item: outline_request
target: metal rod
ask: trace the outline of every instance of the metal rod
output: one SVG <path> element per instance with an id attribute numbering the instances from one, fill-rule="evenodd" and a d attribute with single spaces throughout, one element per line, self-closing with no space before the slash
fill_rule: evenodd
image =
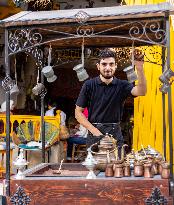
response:
<path id="1" fill-rule="evenodd" d="M 119 35 L 91 35 L 89 36 L 84 36 L 84 38 L 112 38 L 127 39 L 132 41 L 136 41 L 146 43 L 150 45 L 158 45 L 164 47 L 166 46 L 160 43 L 147 41 L 148 40 L 143 40 L 138 38 L 126 37 Z M 29 46 L 21 49 L 15 52 L 12 52 L 8 55 L 12 56 L 10 55 L 15 55 L 15 54 L 27 51 L 27 49 L 29 49 L 39 46 L 46 44 L 48 44 L 54 42 L 60 41 L 73 39 L 76 40 L 74 39 L 79 39 L 83 37 L 83 35 L 79 36 L 80 35 L 75 35 L 72 37 L 56 38 L 57 39 L 48 40 L 44 42 L 37 43 L 34 45 Z M 114 44 L 113 45 L 114 47 Z"/>
<path id="2" fill-rule="evenodd" d="M 42 162 L 45 163 L 45 128 L 44 113 L 44 97 L 41 97 L 41 132 L 42 146 Z M 41 83 L 44 84 L 44 76 L 42 72 L 41 73 Z"/>
<path id="3" fill-rule="evenodd" d="M 165 108 L 165 103 L 166 105 L 165 99 L 165 95 L 166 94 L 162 93 L 162 105 L 163 121 L 163 153 L 165 161 L 166 159 L 166 123 Z M 165 50 L 166 50 L 163 46 L 162 51 L 162 72 L 164 72 L 165 66 Z"/>
<path id="4" fill-rule="evenodd" d="M 6 195 L 9 196 L 10 196 L 10 91 L 6 91 L 5 95 L 6 105 Z M 5 29 L 5 68 L 6 76 L 10 75 L 10 68 L 8 50 L 8 31 L 9 30 Z"/>
<path id="5" fill-rule="evenodd" d="M 169 123 L 169 142 L 170 164 L 171 177 L 173 180 L 173 147 L 172 130 L 172 103 L 171 90 L 171 86 L 169 87 L 168 96 L 168 113 L 169 121 L 168 119 Z M 166 27 L 167 43 L 167 67 L 169 70 L 170 66 L 170 27 L 169 18 L 169 14 L 167 11 L 166 16 Z"/>

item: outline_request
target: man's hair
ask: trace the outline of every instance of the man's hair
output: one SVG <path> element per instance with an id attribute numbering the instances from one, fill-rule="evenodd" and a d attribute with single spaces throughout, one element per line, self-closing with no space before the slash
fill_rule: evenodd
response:
<path id="1" fill-rule="evenodd" d="M 101 60 L 106 58 L 113 57 L 115 59 L 116 58 L 116 54 L 115 51 L 112 50 L 108 48 L 105 49 L 100 51 L 98 58 L 98 62 L 99 64 Z"/>

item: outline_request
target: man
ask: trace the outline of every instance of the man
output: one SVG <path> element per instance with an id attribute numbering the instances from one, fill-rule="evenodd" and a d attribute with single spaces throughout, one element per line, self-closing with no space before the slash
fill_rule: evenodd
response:
<path id="1" fill-rule="evenodd" d="M 109 49 L 106 49 L 100 52 L 98 64 L 96 64 L 100 74 L 98 77 L 88 80 L 84 84 L 81 90 L 78 98 L 76 103 L 75 116 L 79 123 L 86 127 L 89 132 L 87 139 L 87 145 L 88 147 L 101 139 L 101 137 L 107 133 L 112 134 L 115 139 L 116 137 L 118 146 L 123 146 L 123 137 L 121 132 L 120 123 L 122 117 L 124 102 L 128 96 L 144 96 L 146 93 L 146 80 L 144 75 L 143 66 L 143 62 L 135 61 L 136 68 L 138 77 L 138 84 L 135 86 L 127 81 L 118 79 L 114 75 L 117 67 L 115 60 L 115 52 Z M 85 118 L 83 114 L 83 109 L 87 107 L 88 109 L 88 119 Z"/>

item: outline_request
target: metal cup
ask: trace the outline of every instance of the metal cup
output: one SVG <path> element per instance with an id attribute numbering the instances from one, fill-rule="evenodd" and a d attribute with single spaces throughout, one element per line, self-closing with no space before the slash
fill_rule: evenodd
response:
<path id="1" fill-rule="evenodd" d="M 47 79 L 48 82 L 54 82 L 57 78 L 57 77 L 54 73 L 54 69 L 53 71 L 52 66 L 45 66 L 42 70 L 42 72 Z"/>
<path id="2" fill-rule="evenodd" d="M 160 87 L 160 91 L 165 94 L 167 94 L 167 93 L 169 89 L 170 84 L 169 83 L 165 83 L 161 85 L 163 86 Z"/>
<path id="3" fill-rule="evenodd" d="M 84 70 L 84 65 L 83 64 L 79 64 L 77 65 L 72 69 L 76 71 L 78 79 L 80 80 L 78 81 L 83 81 L 87 79 L 89 76 L 85 69 Z"/>
<path id="4" fill-rule="evenodd" d="M 16 94 L 16 95 L 20 93 L 18 92 L 20 92 L 18 87 L 16 83 L 10 91 L 11 96 L 13 93 L 13 95 Z"/>
<path id="5" fill-rule="evenodd" d="M 166 69 L 159 78 L 159 80 L 163 83 L 168 83 L 169 82 L 171 77 L 174 76 L 174 72 L 169 68 L 170 69 Z"/>
<path id="6" fill-rule="evenodd" d="M 138 78 L 136 73 L 133 67 L 134 66 L 129 66 L 124 69 L 123 70 L 125 73 L 126 71 L 127 78 L 130 83 L 131 83 L 137 80 Z"/>
<path id="7" fill-rule="evenodd" d="M 41 97 L 45 96 L 45 95 L 47 92 L 45 86 L 41 83 L 37 83 L 37 84 L 32 90 L 33 94 L 36 95 L 40 95 Z"/>

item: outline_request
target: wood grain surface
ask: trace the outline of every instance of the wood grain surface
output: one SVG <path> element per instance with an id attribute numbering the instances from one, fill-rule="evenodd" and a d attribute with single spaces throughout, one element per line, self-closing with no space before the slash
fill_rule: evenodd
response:
<path id="1" fill-rule="evenodd" d="M 145 205 L 144 200 L 150 196 L 153 188 L 156 186 L 160 188 L 161 192 L 167 199 L 169 205 L 173 204 L 172 200 L 169 196 L 169 184 L 168 180 L 145 179 L 125 180 L 124 179 L 108 178 L 92 180 L 82 179 L 76 179 L 72 179 L 38 180 L 39 179 L 23 180 L 11 180 L 11 192 L 12 196 L 15 193 L 17 186 L 22 186 L 25 190 L 26 194 L 30 196 L 31 200 L 30 205 L 102 205 L 115 205 L 113 204 L 122 205 Z"/>

